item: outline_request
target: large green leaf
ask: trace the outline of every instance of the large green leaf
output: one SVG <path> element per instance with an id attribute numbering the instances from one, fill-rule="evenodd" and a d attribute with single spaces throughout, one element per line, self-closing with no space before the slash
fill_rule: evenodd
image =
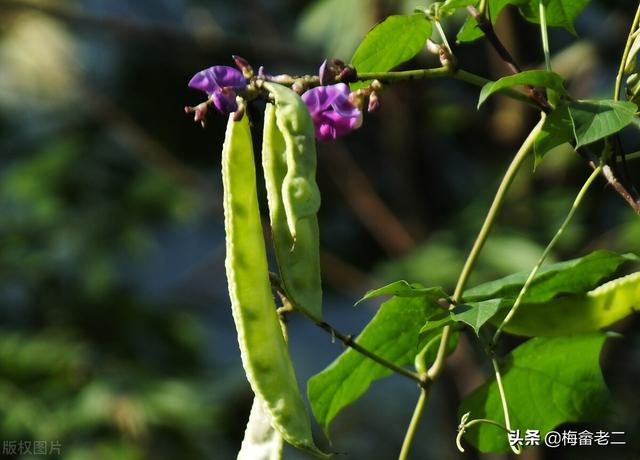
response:
<path id="1" fill-rule="evenodd" d="M 356 302 L 356 305 L 364 301 L 378 296 L 391 295 L 401 297 L 416 297 L 427 296 L 436 299 L 448 297 L 441 287 L 432 287 L 426 288 L 418 283 L 412 283 L 402 280 L 398 280 L 380 288 L 368 291 L 361 299 Z"/>
<path id="2" fill-rule="evenodd" d="M 503 385 L 508 403 L 512 429 L 519 429 L 523 434 L 527 429 L 540 430 L 541 437 L 561 423 L 593 420 L 608 408 L 608 392 L 599 365 L 599 355 L 606 336 L 600 333 L 557 338 L 533 338 L 515 349 L 501 365 Z M 504 417 L 496 382 L 493 378 L 464 399 L 459 410 L 459 415 L 469 412 L 472 419 L 485 418 L 504 424 Z M 468 428 L 465 439 L 483 452 L 509 451 L 506 433 L 499 428 L 485 423 Z"/>
<path id="3" fill-rule="evenodd" d="M 573 123 L 576 142 L 576 148 L 591 143 L 617 132 L 629 124 L 632 120 L 638 107 L 632 102 L 628 102 L 609 100 L 584 100 L 572 102 L 569 106 L 569 114 Z"/>
<path id="4" fill-rule="evenodd" d="M 412 15 L 400 15 L 390 16 L 373 28 L 365 37 L 355 52 L 351 61 L 358 72 L 370 72 L 387 71 L 409 60 L 421 51 L 432 32 L 431 22 L 422 14 L 414 14 Z"/>
<path id="5" fill-rule="evenodd" d="M 585 294 L 565 296 L 538 304 L 522 304 L 516 314 L 504 330 L 513 334 L 529 336 L 557 336 L 596 331 L 612 324 L 640 309 L 640 271 L 630 275 L 613 280 Z"/>
<path id="6" fill-rule="evenodd" d="M 575 34 L 575 30 L 574 23 L 576 18 L 579 14 L 589 2 L 591 0 L 544 0 L 547 23 L 548 26 L 562 27 Z M 540 23 L 539 4 L 539 0 L 530 0 L 520 7 L 521 14 L 529 21 L 538 24 Z"/>
<path id="7" fill-rule="evenodd" d="M 490 95 L 502 89 L 515 86 L 532 85 L 530 86 L 549 88 L 561 94 L 566 94 L 562 77 L 555 73 L 542 70 L 531 70 L 521 72 L 517 74 L 503 77 L 494 82 L 490 82 L 484 85 L 481 90 L 478 103 L 478 109 Z"/>
<path id="8" fill-rule="evenodd" d="M 632 254 L 620 255 L 606 250 L 599 250 L 583 257 L 563 262 L 549 265 L 540 269 L 524 299 L 527 303 L 536 303 L 545 302 L 561 294 L 580 294 L 596 287 L 604 279 L 614 274 L 623 263 L 633 260 L 637 261 L 638 257 Z M 475 302 L 495 298 L 510 299 L 514 300 L 529 275 L 529 271 L 515 274 L 477 286 L 466 291 L 463 296 L 465 302 Z"/>
<path id="9" fill-rule="evenodd" d="M 546 116 L 541 131 L 534 141 L 535 163 L 537 165 L 541 162 L 545 154 L 554 148 L 565 143 L 571 142 L 574 138 L 573 123 L 569 114 L 568 107 L 566 104 L 559 104 L 554 111 Z"/>
<path id="10" fill-rule="evenodd" d="M 411 363 L 418 351 L 419 331 L 429 317 L 441 308 L 427 297 L 394 297 L 383 304 L 376 315 L 357 338 L 357 343 L 387 360 L 401 366 Z M 332 419 L 346 406 L 364 394 L 372 382 L 391 374 L 390 370 L 350 348 L 340 355 L 332 364 L 309 380 L 307 390 L 314 416 L 326 432 Z"/>

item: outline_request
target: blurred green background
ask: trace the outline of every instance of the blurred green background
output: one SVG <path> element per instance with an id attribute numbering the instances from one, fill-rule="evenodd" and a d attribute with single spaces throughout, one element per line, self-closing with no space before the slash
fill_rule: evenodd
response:
<path id="1" fill-rule="evenodd" d="M 3 458 L 17 458 L 2 447 L 12 440 L 60 442 L 63 459 L 233 459 L 239 446 L 252 397 L 241 367 L 224 277 L 224 248 L 219 161 L 225 121 L 214 115 L 204 131 L 183 113 L 183 106 L 199 103 L 203 96 L 185 86 L 194 72 L 215 64 L 232 65 L 231 54 L 238 54 L 271 73 L 315 73 L 323 58 L 348 58 L 368 29 L 386 15 L 422 5 L 421 0 L 234 0 L 0 0 L 0 439 Z M 376 305 L 351 308 L 366 289 L 398 278 L 451 288 L 507 162 L 538 115 L 531 109 L 499 96 L 476 112 L 477 89 L 455 80 L 405 82 L 383 91 L 381 110 L 366 116 L 363 128 L 344 140 L 319 146 L 318 179 L 323 196 L 320 222 L 327 320 L 343 331 L 357 333 L 373 315 Z M 589 170 L 576 154 L 559 148 L 532 174 L 530 164 L 516 182 L 471 283 L 530 268 L 560 223 Z M 630 1 L 593 1 L 577 20 L 579 39 L 562 30 L 550 31 L 555 70 L 566 77 L 575 97 L 609 96 L 635 4 Z M 625 336 L 606 347 L 602 365 L 615 402 L 608 417 L 579 429 L 626 431 L 628 446 L 593 449 L 528 450 L 525 459 L 638 459 L 640 450 L 640 336 L 637 316 L 615 327 Z M 410 382 L 393 377 L 375 384 L 368 395 L 337 418 L 332 429 L 333 449 L 356 459 L 390 459 L 396 456 L 418 392 Z M 435 388 L 412 453 L 415 459 L 502 458 L 457 452 L 454 445 L 457 402 L 490 372 L 469 335 Z M 552 256 L 558 261 L 601 248 L 640 253 L 640 219 L 600 180 Z M 316 327 L 295 316 L 290 323 L 290 343 L 301 383 L 330 363 L 343 349 Z M 525 68 L 539 67 L 542 53 L 536 29 L 510 10 L 498 21 L 497 32 Z M 453 48 L 463 68 L 494 79 L 506 71 L 484 41 Z M 638 132 L 628 128 L 622 138 L 626 152 L 638 150 Z M 434 59 L 423 53 L 407 66 L 436 66 Z M 445 25 L 452 40 L 464 18 L 456 16 Z M 285 459 L 308 457 L 287 448 Z M 630 164 L 630 174 L 639 179 L 639 164 Z"/>

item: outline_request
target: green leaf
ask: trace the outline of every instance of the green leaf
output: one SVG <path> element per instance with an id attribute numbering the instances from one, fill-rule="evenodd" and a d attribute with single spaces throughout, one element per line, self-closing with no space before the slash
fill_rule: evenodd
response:
<path id="1" fill-rule="evenodd" d="M 436 299 L 449 297 L 440 287 L 434 287 L 426 288 L 418 283 L 409 283 L 403 280 L 399 280 L 377 289 L 367 291 L 367 292 L 361 299 L 356 302 L 356 305 L 371 298 L 384 295 L 391 295 L 401 297 L 415 297 L 428 296 Z"/>
<path id="2" fill-rule="evenodd" d="M 358 72 L 379 72 L 387 71 L 409 60 L 421 51 L 432 32 L 431 22 L 422 14 L 415 14 L 411 15 L 400 15 L 390 16 L 382 22 L 376 25 L 365 37 L 355 52 L 351 61 Z"/>
<path id="3" fill-rule="evenodd" d="M 296 38 L 304 45 L 321 50 L 324 56 L 341 59 L 347 61 L 357 47 L 362 38 L 377 20 L 374 0 L 317 0 L 305 3 L 310 6 L 305 8 L 297 22 L 295 33 Z"/>
<path id="4" fill-rule="evenodd" d="M 439 311 L 430 316 L 422 327 L 421 327 L 419 332 L 420 336 L 421 343 L 428 339 L 429 335 L 432 331 L 441 329 L 445 326 L 449 325 L 455 322 L 451 315 L 449 311 Z"/>
<path id="5" fill-rule="evenodd" d="M 545 154 L 554 148 L 565 143 L 571 142 L 574 138 L 573 123 L 569 114 L 568 107 L 566 104 L 559 104 L 554 111 L 547 115 L 540 132 L 534 142 L 535 162 L 536 167 L 541 162 Z"/>
<path id="6" fill-rule="evenodd" d="M 442 17 L 453 14 L 457 10 L 465 7 L 471 5 L 475 5 L 479 0 L 446 0 L 439 10 L 441 18 Z"/>
<path id="7" fill-rule="evenodd" d="M 478 109 L 490 95 L 502 89 L 515 86 L 531 85 L 531 86 L 548 88 L 562 94 L 566 94 L 562 77 L 555 73 L 542 70 L 531 70 L 521 72 L 517 74 L 504 77 L 494 82 L 490 82 L 484 85 L 481 90 L 478 103 Z"/>
<path id="8" fill-rule="evenodd" d="M 528 429 L 540 430 L 542 439 L 546 433 L 562 423 L 594 420 L 608 408 L 609 395 L 599 365 L 599 354 L 606 338 L 606 334 L 589 334 L 558 338 L 534 338 L 519 346 L 508 355 L 505 363 L 501 364 L 503 385 L 508 403 L 512 429 L 524 432 Z M 486 418 L 504 424 L 502 407 L 496 382 L 493 378 L 468 396 L 460 405 L 459 416 L 469 411 L 471 419 Z M 505 452 L 509 450 L 506 433 L 502 429 L 486 424 L 478 424 L 469 428 L 464 438 L 482 452 Z"/>
<path id="9" fill-rule="evenodd" d="M 505 328 L 507 332 L 518 335 L 531 336 L 557 336 L 597 331 L 622 319 L 640 309 L 640 271 L 611 281 L 585 294 L 559 297 L 548 302 L 537 304 L 522 304 L 514 317 Z"/>
<path id="10" fill-rule="evenodd" d="M 483 36 L 484 34 L 478 26 L 477 22 L 473 17 L 469 16 L 458 33 L 456 38 L 458 42 L 471 42 Z M 527 2 L 529 0 L 488 0 L 488 10 L 492 24 L 495 24 L 498 17 L 502 10 L 508 5 L 521 5 Z"/>
<path id="11" fill-rule="evenodd" d="M 637 110 L 637 106 L 631 102 L 626 102 L 610 100 L 583 100 L 572 102 L 569 106 L 569 113 L 573 123 L 577 148 L 596 141 L 619 131 L 631 122 Z"/>
<path id="12" fill-rule="evenodd" d="M 596 287 L 604 279 L 612 275 L 626 262 L 639 260 L 637 256 L 631 254 L 619 255 L 610 251 L 598 250 L 584 257 L 549 265 L 540 269 L 523 301 L 530 303 L 539 303 L 548 301 L 561 294 L 580 294 Z M 463 295 L 464 303 L 475 302 L 496 298 L 509 299 L 515 300 L 522 286 L 529 275 L 530 271 L 525 271 L 480 285 L 466 291 Z"/>
<path id="13" fill-rule="evenodd" d="M 491 299 L 480 302 L 475 302 L 459 305 L 455 307 L 451 314 L 452 319 L 458 322 L 464 322 L 473 328 L 477 336 L 481 327 L 497 313 L 501 305 L 501 299 Z"/>
<path id="14" fill-rule="evenodd" d="M 548 27 L 562 27 L 574 34 L 576 33 L 574 26 L 575 19 L 589 2 L 589 0 L 545 0 L 544 2 L 546 7 L 545 12 Z M 525 4 L 520 7 L 521 13 L 527 21 L 538 24 L 540 23 L 539 4 L 539 0 L 530 0 Z"/>
<path id="15" fill-rule="evenodd" d="M 357 338 L 355 342 L 398 366 L 402 366 L 413 362 L 418 349 L 419 331 L 427 319 L 440 307 L 427 297 L 418 297 L 408 298 L 394 297 L 383 304 L 376 315 Z M 326 432 L 333 418 L 346 406 L 355 401 L 364 394 L 372 382 L 389 375 L 393 372 L 350 348 L 345 351 L 329 366 L 308 381 L 307 392 L 315 418 Z"/>

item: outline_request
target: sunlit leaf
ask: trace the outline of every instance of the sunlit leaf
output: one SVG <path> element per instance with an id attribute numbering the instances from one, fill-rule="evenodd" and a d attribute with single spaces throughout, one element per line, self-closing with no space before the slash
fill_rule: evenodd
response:
<path id="1" fill-rule="evenodd" d="M 355 52 L 351 61 L 358 72 L 370 72 L 387 71 L 409 60 L 419 53 L 425 45 L 426 40 L 431 36 L 432 28 L 431 22 L 422 14 L 415 14 L 411 15 L 400 15 L 390 16 L 373 28 L 365 37 Z"/>
<path id="2" fill-rule="evenodd" d="M 604 279 L 614 274 L 625 262 L 638 260 L 637 256 L 630 254 L 620 255 L 606 250 L 598 250 L 584 257 L 545 266 L 540 269 L 524 299 L 525 302 L 534 303 L 545 302 L 561 294 L 580 294 L 596 287 Z M 528 270 L 480 285 L 466 291 L 463 296 L 465 302 L 475 302 L 494 298 L 515 299 L 529 274 Z"/>
<path id="3" fill-rule="evenodd" d="M 616 279 L 584 294 L 564 296 L 540 304 L 523 304 L 515 315 L 505 328 L 508 333 L 529 336 L 557 336 L 596 331 L 615 323 L 640 309 L 640 271 L 630 275 Z"/>

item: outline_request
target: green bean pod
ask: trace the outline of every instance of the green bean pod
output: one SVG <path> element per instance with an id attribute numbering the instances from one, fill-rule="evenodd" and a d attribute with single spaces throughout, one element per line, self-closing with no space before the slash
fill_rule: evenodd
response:
<path id="1" fill-rule="evenodd" d="M 315 213 L 296 218 L 297 237 L 295 242 L 288 226 L 286 209 L 283 197 L 283 185 L 289 172 L 294 166 L 289 166 L 287 153 L 294 141 L 287 142 L 284 137 L 293 135 L 287 130 L 281 131 L 280 127 L 287 127 L 295 121 L 279 120 L 284 116 L 298 116 L 298 111 L 279 111 L 277 105 L 267 104 L 265 112 L 262 153 L 262 160 L 269 210 L 273 242 L 280 275 L 284 289 L 295 307 L 307 313 L 318 320 L 322 318 L 322 297 L 319 250 L 319 232 L 317 218 Z M 304 156 L 316 157 L 315 144 L 311 143 L 313 149 L 304 151 Z M 296 161 L 301 155 L 297 154 L 288 156 Z M 313 129 L 306 134 L 313 139 Z"/>
<path id="2" fill-rule="evenodd" d="M 222 155 L 223 202 L 224 206 L 226 241 L 226 271 L 234 321 L 236 326 L 242 361 L 249 382 L 256 396 L 264 402 L 264 408 L 271 418 L 272 426 L 278 430 L 287 442 L 321 457 L 327 457 L 315 445 L 312 437 L 309 417 L 298 387 L 293 367 L 279 321 L 269 279 L 265 245 L 261 224 L 257 195 L 255 167 L 251 134 L 246 116 L 236 123 L 230 115 Z"/>
<path id="3" fill-rule="evenodd" d="M 290 234 L 295 245 L 298 238 L 299 223 L 303 218 L 316 215 L 320 206 L 320 193 L 315 180 L 316 166 L 315 141 L 313 123 L 306 106 L 298 94 L 288 88 L 281 85 L 265 81 L 264 86 L 272 95 L 276 104 L 276 123 L 283 136 L 286 148 L 285 153 L 287 168 L 286 174 L 282 183 L 282 200 Z"/>
<path id="4" fill-rule="evenodd" d="M 283 452 L 283 438 L 279 431 L 273 428 L 271 424 L 271 418 L 264 407 L 264 402 L 255 396 L 252 406 L 247 426 L 240 450 L 236 460 L 281 460 Z"/>

